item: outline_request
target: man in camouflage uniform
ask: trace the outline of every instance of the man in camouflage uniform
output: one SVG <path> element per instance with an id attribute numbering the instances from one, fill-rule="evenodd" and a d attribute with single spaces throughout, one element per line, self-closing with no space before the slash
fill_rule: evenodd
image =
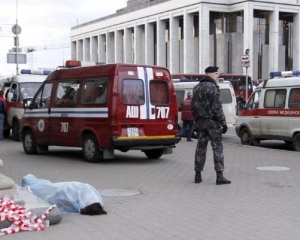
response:
<path id="1" fill-rule="evenodd" d="M 200 80 L 199 84 L 196 85 L 193 90 L 193 97 L 191 107 L 192 112 L 198 127 L 198 141 L 195 153 L 195 183 L 199 183 L 202 182 L 201 171 L 203 171 L 206 159 L 207 146 L 209 139 L 211 142 L 214 159 L 214 167 L 217 174 L 216 183 L 218 185 L 231 183 L 231 181 L 226 179 L 223 175 L 224 167 L 224 162 L 222 138 L 222 133 L 226 133 L 227 129 L 224 113 L 222 107 L 222 103 L 217 82 L 219 76 L 218 67 L 207 67 L 205 70 L 206 76 Z"/>

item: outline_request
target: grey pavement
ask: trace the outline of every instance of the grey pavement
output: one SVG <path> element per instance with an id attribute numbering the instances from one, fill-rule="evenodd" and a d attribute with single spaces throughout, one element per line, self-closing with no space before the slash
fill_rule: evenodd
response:
<path id="1" fill-rule="evenodd" d="M 194 184 L 193 159 L 196 142 L 186 142 L 184 138 L 174 150 L 174 154 L 164 156 L 159 160 L 148 160 L 142 153 L 134 151 L 126 153 L 118 153 L 115 160 L 107 160 L 99 164 L 93 164 L 84 162 L 79 150 L 74 154 L 70 151 L 65 153 L 63 149 L 59 148 L 45 155 L 29 156 L 23 153 L 21 144 L 6 140 L 0 143 L 0 158 L 5 162 L 1 172 L 15 180 L 17 185 L 25 174 L 32 173 L 42 178 L 46 178 L 52 181 L 68 181 L 75 180 L 89 183 L 99 190 L 105 202 L 104 208 L 109 214 L 98 216 L 85 216 L 77 214 L 64 214 L 61 223 L 52 226 L 41 232 L 25 232 L 4 236 L 5 239 L 56 239 L 61 238 L 65 240 L 71 239 L 146 240 L 158 239 L 165 240 L 217 240 L 221 239 L 230 240 L 296 240 L 300 239 L 300 216 L 299 212 L 300 186 L 300 153 L 296 152 L 261 148 L 224 143 L 225 169 L 224 175 L 232 181 L 231 185 L 216 186 L 211 147 L 209 144 L 207 161 L 203 174 L 203 182 L 199 184 Z M 258 170 L 259 166 L 266 170 Z"/>

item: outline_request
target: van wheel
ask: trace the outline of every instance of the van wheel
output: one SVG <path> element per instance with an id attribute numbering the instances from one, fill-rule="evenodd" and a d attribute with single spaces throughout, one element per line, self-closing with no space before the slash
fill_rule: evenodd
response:
<path id="1" fill-rule="evenodd" d="M 252 144 L 252 139 L 248 129 L 247 128 L 243 128 L 240 134 L 241 141 L 242 145 L 252 145 L 253 143 Z"/>
<path id="2" fill-rule="evenodd" d="M 26 130 L 24 134 L 23 133 L 23 138 L 22 140 L 23 144 L 23 148 L 26 154 L 36 154 L 37 152 L 37 148 L 36 141 L 33 134 L 31 130 Z"/>
<path id="3" fill-rule="evenodd" d="M 84 158 L 87 162 L 97 163 L 98 162 L 103 159 L 103 153 L 104 152 L 100 151 L 99 146 L 97 140 L 93 134 L 89 134 L 85 136 L 83 140 L 82 150 Z"/>
<path id="4" fill-rule="evenodd" d="M 19 132 L 20 128 L 19 130 L 19 124 L 18 120 L 14 120 L 12 126 L 12 135 L 14 140 L 16 141 L 20 141 Z"/>
<path id="5" fill-rule="evenodd" d="M 145 150 L 144 152 L 146 156 L 150 159 L 156 159 L 160 158 L 163 154 L 163 149 L 153 149 L 151 150 Z"/>
<path id="6" fill-rule="evenodd" d="M 294 150 L 299 152 L 300 150 L 300 133 L 299 133 L 294 137 L 293 146 Z"/>

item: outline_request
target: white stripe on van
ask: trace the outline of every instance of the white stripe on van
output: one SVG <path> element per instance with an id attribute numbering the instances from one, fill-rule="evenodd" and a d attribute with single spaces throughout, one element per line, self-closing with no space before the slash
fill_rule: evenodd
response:
<path id="1" fill-rule="evenodd" d="M 143 67 L 137 67 L 138 74 L 138 78 L 142 80 L 143 80 L 144 84 L 144 89 L 145 95 L 146 101 L 145 99 L 145 103 L 146 104 L 140 105 L 140 119 L 147 119 L 147 108 L 148 104 L 147 101 L 148 91 L 146 86 L 147 82 L 145 76 L 145 72 Z"/>
<path id="2" fill-rule="evenodd" d="M 150 118 L 151 119 L 155 119 L 155 111 L 151 112 L 153 111 L 150 110 L 155 109 L 155 106 L 151 104 L 150 97 L 150 81 L 148 80 L 153 80 L 154 78 L 153 72 L 153 68 L 147 68 L 146 71 L 147 71 L 148 81 L 149 96 L 148 100 L 149 99 L 148 111 L 148 115 Z"/>
<path id="3" fill-rule="evenodd" d="M 43 109 L 25 110 L 23 117 L 69 117 L 76 118 L 74 117 L 81 118 L 107 118 L 108 116 L 108 108 L 51 108 L 51 111 L 49 115 L 48 113 L 48 109 Z"/>

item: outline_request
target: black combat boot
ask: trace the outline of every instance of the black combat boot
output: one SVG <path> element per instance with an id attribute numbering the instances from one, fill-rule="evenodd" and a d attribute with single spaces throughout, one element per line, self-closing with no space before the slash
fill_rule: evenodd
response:
<path id="1" fill-rule="evenodd" d="M 195 183 L 199 183 L 202 182 L 201 171 L 196 171 L 195 178 Z"/>
<path id="2" fill-rule="evenodd" d="M 231 184 L 231 181 L 226 179 L 223 175 L 223 172 L 221 171 L 217 171 L 217 174 L 216 185 L 229 184 Z"/>

